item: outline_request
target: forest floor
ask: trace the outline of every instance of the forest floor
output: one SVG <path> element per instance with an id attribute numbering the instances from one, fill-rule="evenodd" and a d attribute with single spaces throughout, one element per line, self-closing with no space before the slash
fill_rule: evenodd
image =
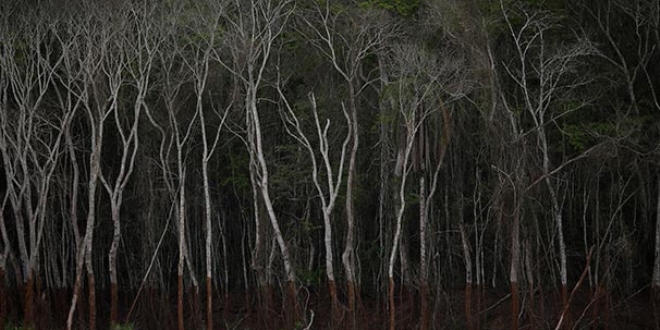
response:
<path id="1" fill-rule="evenodd" d="M 656 329 L 656 318 L 660 314 L 660 310 L 656 311 L 648 292 L 643 290 L 628 296 L 602 295 L 596 300 L 587 290 L 577 293 L 571 304 L 569 321 L 572 329 L 622 329 L 639 330 Z M 474 293 L 471 298 L 473 327 L 468 327 L 466 320 L 465 296 L 463 290 L 435 293 L 431 324 L 433 329 L 511 330 L 511 296 L 505 292 L 487 292 L 480 298 Z M 274 310 L 269 313 L 259 311 L 256 296 L 234 293 L 227 295 L 214 297 L 214 329 L 273 330 L 286 329 L 281 312 L 282 305 L 276 301 Z M 123 319 L 129 317 L 134 330 L 175 330 L 177 325 L 175 296 L 148 290 L 144 290 L 137 299 L 131 315 L 127 315 L 135 299 L 135 293 L 124 292 L 121 310 Z M 521 296 L 521 311 L 519 319 L 519 329 L 555 329 L 561 312 L 561 299 L 559 293 L 544 293 L 535 295 L 535 302 L 530 305 L 528 297 Z M 36 305 L 37 309 L 36 330 L 64 329 L 71 299 L 69 291 L 50 291 L 39 294 Z M 329 295 L 301 290 L 300 303 L 309 321 L 314 314 L 310 329 L 348 329 L 346 322 L 332 323 Z M 381 300 L 364 295 L 356 321 L 357 329 L 371 330 L 387 329 L 389 317 L 387 307 Z M 419 329 L 419 299 L 417 295 L 400 291 L 397 295 L 397 329 Z M 194 294 L 187 294 L 185 307 L 186 329 L 205 329 L 203 297 L 199 295 L 195 304 Z M 21 296 L 16 290 L 8 293 L 7 309 L 9 324 L 19 324 L 21 318 L 22 306 Z M 100 299 L 97 303 L 97 330 L 109 329 L 109 303 Z M 87 316 L 86 303 L 83 299 L 75 319 L 76 329 L 86 329 Z M 294 328 L 301 329 L 308 325 L 301 322 Z M 97 297 L 110 297 L 103 292 L 97 292 Z"/>

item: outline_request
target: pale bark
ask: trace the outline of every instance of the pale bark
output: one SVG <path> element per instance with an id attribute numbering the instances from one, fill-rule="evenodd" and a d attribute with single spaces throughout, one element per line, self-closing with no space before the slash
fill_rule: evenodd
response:
<path id="1" fill-rule="evenodd" d="M 393 294 L 394 290 L 394 269 L 401 238 L 401 234 L 406 203 L 405 201 L 406 191 L 405 187 L 410 169 L 409 161 L 412 148 L 414 144 L 414 122 L 407 121 L 406 126 L 406 134 L 405 149 L 399 153 L 401 166 L 401 171 L 400 183 L 398 191 L 398 202 L 395 223 L 395 230 L 393 240 L 393 246 L 389 258 L 388 267 L 389 291 L 388 289 L 390 317 L 389 329 L 394 330 L 396 327 L 396 310 L 394 304 Z"/>
<path id="2" fill-rule="evenodd" d="M 353 326 L 355 326 L 355 299 L 359 292 L 351 292 L 350 288 L 355 288 L 356 281 L 355 268 L 354 242 L 355 236 L 355 219 L 353 207 L 353 198 L 354 183 L 356 172 L 356 163 L 359 141 L 357 111 L 355 100 L 356 97 L 353 84 L 349 81 L 349 99 L 348 99 L 350 118 L 349 126 L 352 140 L 348 166 L 346 197 L 346 203 L 345 207 L 347 228 L 345 246 L 342 255 L 342 261 L 346 273 L 347 283 L 349 290 L 348 295 L 350 317 L 352 318 Z"/>
<path id="3" fill-rule="evenodd" d="M 332 213 L 343 181 L 344 167 L 348 145 L 353 135 L 351 120 L 347 111 L 342 104 L 342 110 L 346 120 L 347 132 L 341 148 L 338 165 L 331 164 L 330 143 L 328 136 L 328 131 L 330 127 L 330 120 L 322 127 L 319 119 L 316 100 L 313 93 L 309 94 L 319 146 L 313 147 L 293 110 L 279 86 L 277 87 L 286 107 L 285 119 L 288 125 L 293 127 L 295 131 L 291 130 L 288 126 L 286 128 L 289 134 L 301 144 L 308 151 L 312 166 L 312 176 L 314 184 L 321 200 L 324 226 L 324 241 L 326 256 L 326 271 L 332 304 L 333 323 L 338 320 L 339 304 L 334 273 L 332 246 Z M 327 173 L 324 182 L 319 179 L 319 166 L 316 161 L 317 153 L 321 156 L 323 170 Z"/>
<path id="4" fill-rule="evenodd" d="M 231 38 L 236 38 L 231 50 L 235 62 L 241 64 L 236 70 L 226 65 L 219 55 L 214 53 L 214 58 L 242 82 L 245 93 L 244 102 L 247 128 L 248 152 L 255 165 L 254 170 L 255 182 L 258 189 L 280 251 L 287 281 L 289 305 L 290 309 L 286 316 L 292 322 L 298 318 L 298 305 L 295 289 L 295 272 L 287 245 L 283 236 L 270 194 L 269 182 L 270 178 L 263 144 L 262 127 L 260 120 L 258 102 L 260 89 L 264 83 L 264 74 L 269 64 L 275 42 L 279 37 L 291 13 L 290 7 L 293 3 L 289 0 L 285 0 L 274 4 L 263 0 L 251 0 L 247 6 L 237 5 L 238 12 L 230 13 L 225 17 L 231 26 Z"/>
<path id="5" fill-rule="evenodd" d="M 461 243 L 463 251 L 465 268 L 466 275 L 465 276 L 465 311 L 466 315 L 467 329 L 472 329 L 472 319 L 471 308 L 472 310 L 471 301 L 471 292 L 473 279 L 472 270 L 472 256 L 469 245 L 467 237 L 465 231 L 464 221 L 462 217 L 461 217 L 459 225 L 459 230 L 461 239 Z"/>
<path id="6" fill-rule="evenodd" d="M 212 206 L 210 192 L 208 163 L 213 154 L 216 149 L 223 126 L 230 109 L 225 109 L 224 114 L 215 132 L 213 140 L 210 146 L 207 134 L 207 127 L 205 111 L 203 104 L 203 97 L 206 90 L 206 86 L 209 73 L 209 65 L 211 58 L 212 48 L 215 47 L 215 34 L 217 26 L 217 20 L 212 22 L 205 22 L 201 32 L 207 35 L 206 45 L 202 46 L 193 41 L 193 47 L 199 48 L 196 51 L 201 58 L 195 58 L 193 63 L 189 64 L 193 73 L 195 81 L 195 90 L 197 98 L 196 103 L 196 110 L 199 115 L 203 147 L 201 160 L 202 168 L 204 197 L 205 241 L 206 283 L 206 326 L 208 330 L 213 329 L 212 268 L 212 251 L 211 247 L 212 241 Z"/>
<path id="7" fill-rule="evenodd" d="M 117 258 L 121 233 L 121 219 L 120 214 L 123 201 L 123 193 L 132 175 L 139 144 L 138 136 L 139 122 L 142 109 L 146 106 L 144 100 L 149 84 L 149 77 L 151 70 L 154 51 L 146 32 L 146 27 L 138 23 L 138 35 L 132 37 L 138 40 L 119 40 L 113 46 L 120 51 L 131 46 L 144 49 L 147 54 L 146 58 L 140 57 L 133 59 L 134 54 L 129 54 L 126 58 L 137 62 L 139 68 L 127 70 L 137 88 L 137 95 L 133 104 L 132 123 L 129 127 L 124 128 L 122 123 L 127 115 L 120 112 L 116 104 L 119 102 L 119 92 L 124 82 L 123 61 L 121 57 L 119 61 L 112 64 L 116 66 L 110 69 L 111 75 L 108 80 L 112 98 L 115 105 L 112 110 L 114 121 L 114 126 L 121 140 L 121 156 L 119 166 L 119 171 L 114 179 L 114 183 L 107 179 L 101 170 L 98 176 L 110 199 L 111 217 L 113 228 L 112 242 L 108 254 L 108 262 L 110 279 L 111 297 L 110 320 L 112 325 L 118 324 L 118 285 Z M 132 21 L 147 21 L 142 17 L 132 17 Z M 127 22 L 131 18 L 124 18 Z"/>
<path id="8" fill-rule="evenodd" d="M 352 140 L 348 163 L 347 174 L 346 202 L 345 207 L 347 229 L 344 249 L 342 255 L 342 262 L 346 276 L 348 291 L 349 317 L 353 327 L 355 327 L 355 297 L 360 294 L 354 290 L 356 282 L 355 239 L 354 191 L 354 183 L 356 172 L 357 153 L 359 146 L 359 142 L 357 97 L 363 87 L 360 76 L 361 63 L 377 45 L 384 30 L 383 26 L 371 26 L 372 22 L 363 21 L 356 24 L 352 31 L 340 31 L 335 24 L 335 20 L 343 16 L 352 21 L 359 20 L 359 16 L 353 17 L 343 12 L 331 12 L 329 0 L 325 4 L 317 3 L 315 9 L 316 22 L 305 18 L 304 22 L 312 29 L 314 36 L 307 37 L 313 44 L 330 62 L 336 72 L 341 75 L 348 91 L 346 107 L 350 116 L 351 136 Z M 340 47 L 345 47 L 346 51 L 340 52 Z M 376 29 L 369 30 L 370 26 Z"/>

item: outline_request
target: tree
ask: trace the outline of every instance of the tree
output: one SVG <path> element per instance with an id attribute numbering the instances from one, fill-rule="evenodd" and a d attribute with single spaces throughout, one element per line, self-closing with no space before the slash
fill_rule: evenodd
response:
<path id="1" fill-rule="evenodd" d="M 221 132 L 228 114 L 231 103 L 222 115 L 216 112 L 220 120 L 215 131 L 210 146 L 207 131 L 206 112 L 210 111 L 204 104 L 204 98 L 205 94 L 212 96 L 207 87 L 209 75 L 209 66 L 212 61 L 213 50 L 217 47 L 218 42 L 216 34 L 218 30 L 218 20 L 217 13 L 224 10 L 220 7 L 215 7 L 209 1 L 202 5 L 209 5 L 209 8 L 200 5 L 198 10 L 201 17 L 200 24 L 191 26 L 189 33 L 193 36 L 189 42 L 192 49 L 191 59 L 183 58 L 192 73 L 196 97 L 196 111 L 199 115 L 203 147 L 201 159 L 204 191 L 205 236 L 206 288 L 206 325 L 208 330 L 213 330 L 212 270 L 213 266 L 212 259 L 212 207 L 208 164 L 210 159 L 217 148 Z M 210 12 L 207 16 L 203 11 Z"/>
<path id="2" fill-rule="evenodd" d="M 22 278 L 25 290 L 25 323 L 32 327 L 34 323 L 34 286 L 39 267 L 39 254 L 47 218 L 47 204 L 53 175 L 58 165 L 64 131 L 75 111 L 70 108 L 61 109 L 60 113 L 48 113 L 44 106 L 48 91 L 54 83 L 55 72 L 59 69 L 64 56 L 55 52 L 56 39 L 50 29 L 44 24 L 39 24 L 41 20 L 50 20 L 48 16 L 42 14 L 31 17 L 38 23 L 36 28 L 24 27 L 18 30 L 6 29 L 2 36 L 2 51 L 0 59 L 0 68 L 5 75 L 3 90 L 4 97 L 2 114 L 0 114 L 0 132 L 3 136 L 0 148 L 2 155 L 7 184 L 3 205 L 10 199 L 16 223 L 16 234 L 22 266 Z M 37 14 L 27 11 L 18 15 Z M 24 231 L 27 220 L 27 233 Z"/>
<path id="3" fill-rule="evenodd" d="M 557 102 L 568 102 L 572 90 L 587 82 L 570 77 L 574 71 L 578 60 L 582 57 L 592 53 L 592 48 L 588 40 L 580 40 L 570 45 L 552 47 L 552 40 L 548 40 L 548 35 L 554 27 L 551 17 L 543 14 L 524 11 L 518 15 L 525 17 L 519 26 L 513 24 L 506 9 L 502 8 L 503 15 L 506 21 L 515 49 L 515 67 L 508 65 L 504 67 L 515 86 L 522 96 L 521 104 L 514 105 L 525 109 L 532 121 L 533 125 L 530 130 L 536 133 L 538 146 L 541 154 L 541 166 L 543 179 L 548 189 L 554 219 L 557 229 L 557 237 L 559 249 L 561 289 L 564 309 L 568 304 L 566 245 L 564 237 L 563 220 L 563 211 L 558 195 L 558 189 L 551 181 L 551 176 L 554 172 L 551 163 L 546 124 L 567 113 L 578 109 L 584 105 L 580 103 L 572 108 L 564 108 L 565 113 L 552 112 L 556 107 Z M 522 121 L 518 126 L 526 130 Z"/>
<path id="4" fill-rule="evenodd" d="M 307 33 L 307 37 L 311 44 L 327 59 L 334 70 L 342 79 L 346 86 L 347 93 L 345 99 L 346 108 L 349 114 L 351 129 L 351 146 L 348 162 L 346 187 L 346 236 L 344 248 L 342 255 L 342 262 L 346 274 L 349 315 L 349 320 L 356 326 L 355 321 L 356 299 L 361 295 L 357 289 L 355 245 L 356 229 L 354 206 L 354 195 L 357 166 L 357 154 L 359 146 L 358 103 L 358 97 L 360 93 L 370 82 L 362 80 L 362 63 L 377 47 L 380 40 L 388 31 L 387 21 L 379 21 L 377 12 L 354 8 L 332 8 L 327 0 L 324 5 L 315 4 L 308 15 L 302 17 L 303 22 L 311 31 Z"/>
<path id="5" fill-rule="evenodd" d="M 347 132 L 340 149 L 339 154 L 338 165 L 331 165 L 330 142 L 328 135 L 330 120 L 326 119 L 326 124 L 322 127 L 319 118 L 316 99 L 312 91 L 309 95 L 309 98 L 318 140 L 319 147 L 313 147 L 308 136 L 304 131 L 300 121 L 294 110 L 287 100 L 278 84 L 278 90 L 285 106 L 284 120 L 288 126 L 286 126 L 287 132 L 308 151 L 312 166 L 312 176 L 314 184 L 321 200 L 324 229 L 324 241 L 326 257 L 326 271 L 332 307 L 332 321 L 335 325 L 339 320 L 339 303 L 335 281 L 333 259 L 332 223 L 332 214 L 343 180 L 344 168 L 346 157 L 346 153 L 352 134 L 350 116 L 342 103 L 342 111 L 346 120 Z M 320 170 L 316 158 L 319 157 L 322 163 L 322 169 L 326 175 L 324 184 L 326 188 L 322 188 L 322 183 L 319 178 Z"/>
<path id="6" fill-rule="evenodd" d="M 396 312 L 394 298 L 394 269 L 399 246 L 401 242 L 402 230 L 406 206 L 407 186 L 407 180 L 413 168 L 412 154 L 414 146 L 418 144 L 419 152 L 424 153 L 424 135 L 420 133 L 429 118 L 437 108 L 431 104 L 439 97 L 438 92 L 447 77 L 453 77 L 455 73 L 452 66 L 445 66 L 445 72 L 434 65 L 438 60 L 419 45 L 404 43 L 400 43 L 391 46 L 391 71 L 389 76 L 393 78 L 392 85 L 384 91 L 389 94 L 393 102 L 393 106 L 402 122 L 402 144 L 398 150 L 395 171 L 398 183 L 398 200 L 396 204 L 395 230 L 390 253 L 388 267 L 388 282 L 389 326 L 392 330 L 396 328 Z M 433 176 L 431 188 L 428 197 L 426 193 L 426 186 L 424 177 L 420 175 L 420 225 L 421 245 L 420 249 L 421 259 L 421 279 L 422 291 L 427 283 L 426 265 L 426 247 L 425 240 L 429 206 L 435 192 L 439 172 L 448 142 L 449 116 L 441 101 L 439 105 L 444 121 L 445 137 Z M 429 292 L 421 292 L 425 303 Z M 427 160 L 416 160 L 422 164 Z M 423 325 L 428 320 L 422 320 Z"/>
<path id="7" fill-rule="evenodd" d="M 236 1 L 230 5 L 224 18 L 229 29 L 228 40 L 233 62 L 238 64 L 237 68 L 230 67 L 226 61 L 219 61 L 240 80 L 243 86 L 248 150 L 253 168 L 251 173 L 253 182 L 259 193 L 272 227 L 281 254 L 286 276 L 287 318 L 290 327 L 299 317 L 298 305 L 295 284 L 296 277 L 292 260 L 277 217 L 270 194 L 269 173 L 263 145 L 262 126 L 259 112 L 259 92 L 264 83 L 266 70 L 268 68 L 275 44 L 285 26 L 292 11 L 293 2 L 289 0 L 274 2 L 259 0 L 253 0 L 246 4 Z M 223 59 L 218 55 L 216 59 Z"/>
<path id="8" fill-rule="evenodd" d="M 71 329 L 77 301 L 82 285 L 82 273 L 84 264 L 87 274 L 89 313 L 89 329 L 96 329 L 96 294 L 94 269 L 92 260 L 93 256 L 93 246 L 94 230 L 96 222 L 97 186 L 101 176 L 101 162 L 106 120 L 112 115 L 119 105 L 119 90 L 121 85 L 123 64 L 121 57 L 112 56 L 114 38 L 116 38 L 109 23 L 111 14 L 104 8 L 99 8 L 84 20 L 78 21 L 75 27 L 80 33 L 79 43 L 76 48 L 76 53 L 71 54 L 72 66 L 80 71 L 75 84 L 68 91 L 81 100 L 80 105 L 85 112 L 89 121 L 90 139 L 88 194 L 88 205 L 86 223 L 82 244 L 76 254 L 76 276 L 74 285 L 72 301 L 67 320 L 67 329 Z M 100 77 L 108 80 L 103 81 Z"/>

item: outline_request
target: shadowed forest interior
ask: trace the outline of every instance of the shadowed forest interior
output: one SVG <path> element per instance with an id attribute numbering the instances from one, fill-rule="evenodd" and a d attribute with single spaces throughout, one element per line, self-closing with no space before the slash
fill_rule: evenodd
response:
<path id="1" fill-rule="evenodd" d="M 0 1 L 0 330 L 9 329 L 522 329 L 660 329 L 660 2 L 653 0 L 109 0 Z"/>

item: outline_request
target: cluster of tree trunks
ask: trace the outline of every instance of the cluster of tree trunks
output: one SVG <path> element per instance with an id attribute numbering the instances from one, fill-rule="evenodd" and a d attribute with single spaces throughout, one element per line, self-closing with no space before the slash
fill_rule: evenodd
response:
<path id="1" fill-rule="evenodd" d="M 58 327 L 95 329 L 147 319 L 143 301 L 172 300 L 177 328 L 217 328 L 221 317 L 226 324 L 252 316 L 265 328 L 435 329 L 450 323 L 469 330 L 489 328 L 494 310 L 506 310 L 507 327 L 615 328 L 616 299 L 650 301 L 647 327 L 660 328 L 660 125 L 660 4 L 656 1 L 391 0 L 337 1 L 254 0 L 132 1 L 46 0 L 27 5 L 0 2 L 0 329 L 15 322 L 40 329 L 56 308 L 63 315 Z M 243 294 L 242 309 L 236 308 L 236 293 Z"/>

